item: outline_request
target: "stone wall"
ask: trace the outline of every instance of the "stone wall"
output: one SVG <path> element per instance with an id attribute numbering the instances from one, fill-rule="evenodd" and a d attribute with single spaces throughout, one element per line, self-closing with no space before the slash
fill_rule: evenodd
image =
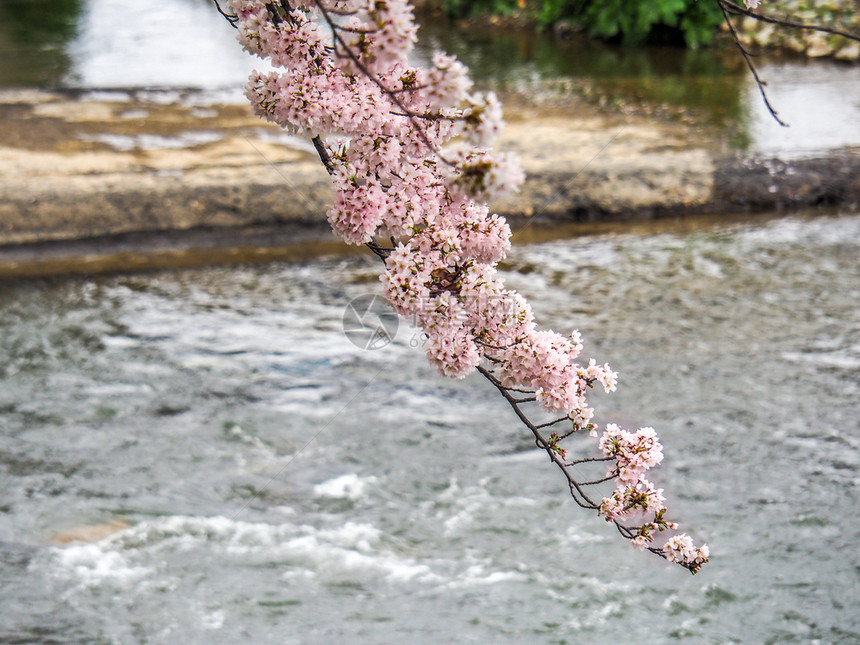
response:
<path id="1" fill-rule="evenodd" d="M 753 48 L 782 48 L 814 58 L 832 56 L 839 60 L 860 61 L 860 43 L 843 37 L 810 30 L 799 30 L 761 22 L 747 16 L 740 22 L 740 39 L 746 45 Z M 761 5 L 759 10 L 763 15 L 813 25 L 818 25 L 860 35 L 860 0 L 770 0 Z"/>

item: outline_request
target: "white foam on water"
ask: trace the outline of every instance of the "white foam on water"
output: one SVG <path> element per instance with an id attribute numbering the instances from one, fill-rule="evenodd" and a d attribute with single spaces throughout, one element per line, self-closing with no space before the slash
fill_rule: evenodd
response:
<path id="1" fill-rule="evenodd" d="M 446 590 L 460 589 L 493 585 L 501 583 L 514 581 L 519 582 L 527 580 L 527 576 L 523 573 L 515 571 L 488 571 L 484 565 L 478 564 L 469 567 L 455 579 L 443 585 L 442 588 Z"/>
<path id="2" fill-rule="evenodd" d="M 201 551 L 213 552 L 213 557 L 229 556 L 232 562 L 257 562 L 261 556 L 284 567 L 283 580 L 296 576 L 333 578 L 358 575 L 397 583 L 409 581 L 436 582 L 443 580 L 429 566 L 381 547 L 382 532 L 370 524 L 349 522 L 333 528 L 319 529 L 311 526 L 288 523 L 274 524 L 243 522 L 221 517 L 170 516 L 143 522 L 114 534 L 97 543 L 50 548 L 51 567 L 59 577 L 77 579 L 79 587 L 88 587 L 107 583 L 125 587 L 155 576 L 156 567 L 147 563 L 170 561 L 170 555 Z"/>
<path id="3" fill-rule="evenodd" d="M 809 363 L 816 367 L 841 369 L 848 370 L 854 370 L 860 368 L 860 356 L 856 357 L 845 353 L 835 352 L 782 352 L 781 357 L 788 361 L 798 363 Z"/>
<path id="4" fill-rule="evenodd" d="M 318 535 L 307 535 L 285 542 L 279 550 L 284 555 L 300 559 L 303 565 L 313 571 L 326 577 L 340 577 L 344 575 L 359 575 L 364 578 L 371 577 L 379 577 L 398 583 L 416 580 L 428 583 L 440 579 L 428 565 L 422 564 L 410 558 L 404 558 L 391 553 L 370 551 L 368 543 L 363 544 L 361 540 L 353 547 L 338 545 L 327 541 Z"/>
<path id="5" fill-rule="evenodd" d="M 250 446 L 263 450 L 267 450 L 268 446 L 257 436 L 246 431 L 238 424 L 231 424 L 224 432 L 232 439 Z"/>
<path id="6" fill-rule="evenodd" d="M 823 217 L 811 220 L 792 217 L 775 220 L 763 226 L 754 226 L 738 231 L 735 236 L 735 242 L 744 250 L 754 247 L 780 247 L 797 243 L 805 245 L 832 244 L 846 244 L 855 245 L 860 231 L 860 217 L 841 215 L 837 217 Z"/>
<path id="7" fill-rule="evenodd" d="M 206 3 L 169 0 L 150 0 L 139 5 L 122 0 L 89 0 L 84 6 L 78 25 L 76 38 L 66 47 L 71 67 L 65 83 L 77 86 L 109 88 L 116 87 L 163 87 L 198 88 L 239 87 L 244 83 L 252 69 L 271 70 L 271 65 L 247 55 L 235 42 L 235 35 L 225 20 Z M 164 37 L 180 33 L 181 37 Z"/>
<path id="8" fill-rule="evenodd" d="M 749 122 L 747 131 L 751 139 L 750 151 L 789 159 L 821 154 L 822 151 L 860 145 L 860 103 L 856 100 L 860 89 L 860 77 L 851 65 L 835 66 L 811 60 L 799 64 L 788 62 L 758 64 L 760 77 L 767 80 L 769 101 L 779 112 L 781 119 L 792 127 L 785 128 L 775 121 L 760 98 L 759 89 L 751 78 L 747 77 L 747 90 L 743 99 Z"/>
<path id="9" fill-rule="evenodd" d="M 231 560 L 255 562 L 261 554 L 284 568 L 278 577 L 285 582 L 318 579 L 328 580 L 346 577 L 381 581 L 392 584 L 419 583 L 441 591 L 476 587 L 528 580 L 522 571 L 496 570 L 485 564 L 473 565 L 454 575 L 438 574 L 430 565 L 411 557 L 405 557 L 382 546 L 383 532 L 370 524 L 349 522 L 334 528 L 320 529 L 305 525 L 256 523 L 236 521 L 223 517 L 172 516 L 144 522 L 119 532 L 97 543 L 51 549 L 52 566 L 57 577 L 77 579 L 77 589 L 108 584 L 122 588 L 164 586 L 171 580 L 157 580 L 157 563 L 170 562 L 171 554 L 178 555 L 203 550 L 214 551 L 213 557 L 229 556 Z M 223 612 L 212 611 L 203 616 L 204 627 L 218 630 L 224 622 Z"/>
<path id="10" fill-rule="evenodd" d="M 81 585 L 87 587 L 109 584 L 123 588 L 127 588 L 152 573 L 152 568 L 143 566 L 134 566 L 120 553 L 114 550 L 106 549 L 100 544 L 75 544 L 55 551 L 59 570 L 78 579 Z"/>
<path id="11" fill-rule="evenodd" d="M 570 526 L 565 533 L 564 537 L 564 541 L 573 544 L 579 545 L 584 544 L 604 542 L 610 541 L 607 535 L 583 533 L 578 529 Z"/>
<path id="12" fill-rule="evenodd" d="M 326 481 L 314 486 L 313 490 L 313 494 L 317 497 L 340 499 L 347 499 L 353 501 L 358 501 L 364 497 L 366 485 L 374 483 L 377 479 L 374 477 L 361 478 L 356 473 L 348 473 Z"/>
<path id="13" fill-rule="evenodd" d="M 225 620 L 225 613 L 221 610 L 213 610 L 215 611 L 204 612 L 201 618 L 201 625 L 204 629 L 211 630 L 217 630 L 223 627 Z"/>
<path id="14" fill-rule="evenodd" d="M 444 536 L 450 537 L 474 523 L 481 513 L 492 513 L 494 509 L 517 507 L 532 507 L 538 504 L 537 500 L 522 496 L 494 495 L 486 488 L 490 478 L 483 478 L 475 485 L 461 488 L 456 478 L 452 478 L 448 487 L 437 496 L 436 502 L 443 506 L 435 511 L 435 517 L 441 520 L 444 528 Z M 423 507 L 429 509 L 433 503 L 425 503 Z M 450 513 L 453 506 L 454 512 Z"/>
<path id="15" fill-rule="evenodd" d="M 152 385 L 144 384 L 114 383 L 112 384 L 106 384 L 90 385 L 85 389 L 85 393 L 97 397 L 105 397 L 132 394 L 145 393 L 149 393 L 153 391 Z"/>

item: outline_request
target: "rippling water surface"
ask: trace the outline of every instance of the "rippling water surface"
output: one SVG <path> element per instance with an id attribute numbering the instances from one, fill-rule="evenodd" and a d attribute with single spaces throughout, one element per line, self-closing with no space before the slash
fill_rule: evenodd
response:
<path id="1" fill-rule="evenodd" d="M 848 215 L 710 228 L 689 233 L 619 234 L 553 241 L 515 249 L 505 266 L 508 281 L 531 297 L 541 320 L 559 330 L 581 329 L 589 352 L 621 372 L 619 393 L 595 398 L 601 420 L 657 426 L 668 457 L 653 478 L 669 492 L 674 513 L 697 538 L 711 544 L 713 562 L 697 577 L 630 549 L 600 519 L 577 510 L 560 480 L 495 393 L 479 377 L 453 383 L 437 377 L 410 343 L 414 333 L 403 325 L 394 344 L 372 351 L 357 349 L 341 333 L 341 315 L 351 298 L 377 290 L 373 259 L 332 258 L 297 264 L 6 284 L 0 294 L 0 643 L 614 643 L 619 640 L 648 643 L 860 643 L 857 486 L 860 451 L 860 217 Z"/>

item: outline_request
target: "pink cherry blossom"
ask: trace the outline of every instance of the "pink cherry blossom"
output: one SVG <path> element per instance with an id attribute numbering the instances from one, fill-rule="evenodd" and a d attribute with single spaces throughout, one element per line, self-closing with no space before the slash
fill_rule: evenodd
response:
<path id="1" fill-rule="evenodd" d="M 408 58 L 417 34 L 412 9 L 405 0 L 291 0 L 287 12 L 264 0 L 224 0 L 235 18 L 239 41 L 248 52 L 269 60 L 276 71 L 252 74 L 245 88 L 255 113 L 291 132 L 312 138 L 331 177 L 334 195 L 327 217 L 335 233 L 349 244 L 370 244 L 386 261 L 380 280 L 389 304 L 426 334 L 424 349 L 430 363 L 445 377 L 461 378 L 480 368 L 510 398 L 513 392 L 555 414 L 570 430 L 544 437 L 534 425 L 538 445 L 543 445 L 563 470 L 587 460 L 576 460 L 562 442 L 580 429 L 596 435 L 595 413 L 587 398 L 597 384 L 608 394 L 617 390 L 617 372 L 593 358 L 579 362 L 584 346 L 578 330 L 567 335 L 537 327 L 531 307 L 523 296 L 505 286 L 496 269 L 510 248 L 511 229 L 504 219 L 492 213 L 486 203 L 517 190 L 526 178 L 514 155 L 491 150 L 504 126 L 501 103 L 493 93 L 474 93 L 467 68 L 453 57 L 437 51 L 428 70 L 412 65 Z M 653 546 L 655 533 L 677 528 L 666 519 L 663 492 L 642 476 L 662 460 L 662 447 L 652 427 L 629 432 L 609 423 L 597 443 L 610 467 L 608 476 L 592 485 L 615 479 L 616 489 L 598 504 L 587 499 L 580 502 L 615 523 L 636 548 L 651 550 L 696 572 L 708 558 L 707 546 L 697 548 L 685 534 L 670 538 L 661 549 Z M 643 522 L 636 529 L 618 523 L 636 518 Z"/>

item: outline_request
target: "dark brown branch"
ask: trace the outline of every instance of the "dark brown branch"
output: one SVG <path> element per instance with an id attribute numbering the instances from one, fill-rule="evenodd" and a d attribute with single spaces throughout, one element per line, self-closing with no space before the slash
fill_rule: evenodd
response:
<path id="1" fill-rule="evenodd" d="M 519 407 L 519 400 L 512 396 L 495 376 L 485 368 L 479 365 L 476 369 L 493 384 L 510 405 L 521 422 L 532 432 L 536 442 L 549 456 L 552 462 L 560 468 L 568 481 L 572 496 L 578 505 L 589 510 L 595 510 L 599 508 L 586 494 L 565 467 L 564 462 L 554 451 L 552 446 L 543 436 L 540 431 L 522 411 Z"/>
<path id="2" fill-rule="evenodd" d="M 334 174 L 335 167 L 327 148 L 319 135 L 315 135 L 311 140 L 320 158 L 320 159 L 330 176 Z"/>
<path id="3" fill-rule="evenodd" d="M 555 425 L 564 421 L 568 421 L 571 419 L 567 416 L 566 416 L 536 426 L 536 428 L 540 429 L 551 426 Z"/>
<path id="4" fill-rule="evenodd" d="M 365 244 L 369 249 L 381 259 L 385 262 L 393 250 L 392 248 L 383 247 L 375 241 L 371 241 Z"/>
<path id="5" fill-rule="evenodd" d="M 582 458 L 569 461 L 566 465 L 576 465 L 585 463 L 598 462 L 602 462 L 611 461 L 615 459 L 614 457 L 591 457 L 589 458 Z"/>
<path id="6" fill-rule="evenodd" d="M 773 118 L 783 127 L 788 127 L 788 124 L 783 121 L 779 118 L 777 113 L 770 103 L 765 90 L 766 83 L 762 81 L 752 60 L 749 53 L 740 41 L 739 37 L 730 17 L 727 9 L 724 3 L 727 0 L 717 0 L 729 29 L 732 36 L 754 78 L 766 107 Z"/>
<path id="7" fill-rule="evenodd" d="M 475 343 L 484 347 L 490 349 L 503 351 L 513 346 L 513 344 L 505 347 L 492 345 L 481 340 L 476 338 Z M 507 388 L 511 391 L 517 391 L 525 393 L 533 393 L 529 390 L 520 390 L 512 388 Z"/>
<path id="8" fill-rule="evenodd" d="M 334 174 L 335 167 L 327 148 L 319 135 L 317 135 L 311 140 L 315 148 L 322 163 L 330 176 Z M 384 262 L 391 253 L 393 249 L 382 246 L 373 240 L 365 244 L 370 250 Z"/>
<path id="9" fill-rule="evenodd" d="M 218 0 L 213 0 L 217 10 L 228 22 L 234 29 L 238 29 L 237 23 L 238 21 L 238 16 L 234 14 L 229 14 L 224 11 L 219 4 Z"/>

